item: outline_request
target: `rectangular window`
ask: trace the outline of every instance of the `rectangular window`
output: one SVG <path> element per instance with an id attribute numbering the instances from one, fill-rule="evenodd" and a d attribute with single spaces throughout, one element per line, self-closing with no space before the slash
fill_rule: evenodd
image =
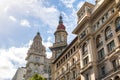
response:
<path id="1" fill-rule="evenodd" d="M 70 57 L 70 52 L 68 52 L 68 57 Z"/>
<path id="2" fill-rule="evenodd" d="M 102 18 L 102 23 L 104 23 L 105 22 L 105 18 L 103 16 Z"/>
<path id="3" fill-rule="evenodd" d="M 73 71 L 73 79 L 75 79 L 76 75 L 75 76 L 75 71 Z"/>
<path id="4" fill-rule="evenodd" d="M 67 60 L 67 53 L 65 56 Z"/>
<path id="5" fill-rule="evenodd" d="M 89 74 L 86 74 L 85 80 L 91 80 L 91 78 Z"/>
<path id="6" fill-rule="evenodd" d="M 108 52 L 110 52 L 114 50 L 115 46 L 114 40 L 112 41 L 108 44 L 107 43 Z"/>
<path id="7" fill-rule="evenodd" d="M 105 70 L 105 66 L 102 66 L 101 69 L 101 74 L 103 77 L 106 73 Z"/>
<path id="8" fill-rule="evenodd" d="M 58 62 L 56 66 L 58 69 Z"/>
<path id="9" fill-rule="evenodd" d="M 120 34 L 118 37 L 119 43 L 120 41 Z"/>
<path id="10" fill-rule="evenodd" d="M 105 57 L 104 48 L 102 48 L 102 49 L 98 51 L 98 59 L 100 60 L 104 58 Z"/>
<path id="11" fill-rule="evenodd" d="M 83 64 L 84 66 L 88 64 L 88 57 L 87 57 L 83 60 Z"/>
<path id="12" fill-rule="evenodd" d="M 117 67 L 117 63 L 116 60 L 114 60 L 113 59 L 112 64 L 115 71 Z"/>
<path id="13" fill-rule="evenodd" d="M 40 61 L 40 57 L 37 57 L 35 58 L 37 63 L 38 62 Z"/>
<path id="14" fill-rule="evenodd" d="M 81 38 L 85 37 L 86 33 L 84 30 L 80 35 L 80 39 L 83 39 Z"/>

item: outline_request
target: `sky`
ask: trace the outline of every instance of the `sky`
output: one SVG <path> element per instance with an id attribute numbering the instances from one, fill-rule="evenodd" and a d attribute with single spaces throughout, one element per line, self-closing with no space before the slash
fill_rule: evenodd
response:
<path id="1" fill-rule="evenodd" d="M 43 44 L 46 48 L 46 53 L 48 58 L 52 57 L 51 56 L 51 52 L 49 49 L 50 45 L 51 47 L 53 42 L 54 44 L 54 33 L 58 25 L 59 17 L 60 13 L 62 14 L 63 18 L 64 25 L 66 26 L 66 30 L 68 33 L 68 43 L 69 43 L 74 39 L 75 35 L 72 34 L 72 32 L 76 26 L 77 24 L 77 16 L 76 14 L 77 12 L 83 4 L 86 1 L 94 4 L 95 2 L 95 0 L 0 0 L 0 80 L 11 80 L 14 75 L 16 71 L 19 67 L 25 67 L 25 62 L 26 64 L 25 57 L 27 56 L 27 52 L 29 48 L 32 43 L 34 37 L 38 31 L 39 31 L 42 38 L 42 42 Z"/>

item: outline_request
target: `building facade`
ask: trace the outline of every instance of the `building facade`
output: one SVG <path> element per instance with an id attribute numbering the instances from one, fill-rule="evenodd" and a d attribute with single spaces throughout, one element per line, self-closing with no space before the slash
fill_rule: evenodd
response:
<path id="1" fill-rule="evenodd" d="M 64 48 L 64 49 L 59 55 L 59 52 L 55 54 L 60 56 L 58 56 L 52 60 L 52 80 L 120 80 L 120 0 L 96 0 L 96 1 L 95 5 L 91 4 L 92 3 L 85 2 L 78 12 L 77 11 L 78 20 L 76 28 L 73 30 L 73 34 L 77 35 L 76 36 L 72 42 Z M 54 58 L 54 50 L 58 51 L 54 45 L 53 43 L 52 49 L 50 48 L 52 51 L 53 55 Z M 55 40 L 56 42 L 56 37 Z"/>
<path id="2" fill-rule="evenodd" d="M 35 37 L 34 36 L 33 42 L 29 50 L 28 51 L 26 59 L 27 63 L 25 68 L 19 68 L 16 73 L 12 80 L 28 80 L 34 73 L 38 73 L 39 74 L 48 80 L 120 80 L 120 0 L 97 0 L 95 1 L 95 5 L 87 2 L 84 3 L 77 13 L 78 18 L 77 25 L 73 31 L 72 33 L 76 35 L 76 36 L 68 46 L 67 41 L 67 33 L 66 28 L 63 23 L 62 16 L 60 15 L 59 19 L 59 23 L 57 28 L 54 34 L 55 38 L 55 42 L 52 44 L 54 45 L 50 47 L 51 52 L 52 50 L 52 55 L 51 59 L 47 59 L 46 56 L 45 52 L 45 48 L 42 44 L 42 39 L 39 32 Z"/>
<path id="3" fill-rule="evenodd" d="M 21 67 L 20 69 L 19 67 L 15 74 L 13 78 L 11 79 L 14 80 L 25 80 L 24 77 L 24 76 L 26 72 L 26 71 L 25 67 Z"/>
<path id="4" fill-rule="evenodd" d="M 47 80 L 51 80 L 51 75 L 50 77 L 51 72 L 51 68 L 50 63 L 51 65 L 51 59 L 49 59 L 47 58 L 45 53 L 46 51 L 44 45 L 42 43 L 42 39 L 39 32 L 38 32 L 36 36 L 34 37 L 33 42 L 29 50 L 28 51 L 26 59 L 27 63 L 26 64 L 26 68 L 25 66 L 23 70 L 23 68 L 19 68 L 16 73 L 13 79 L 11 80 L 29 80 L 29 78 L 31 78 L 35 73 L 39 74 Z"/>

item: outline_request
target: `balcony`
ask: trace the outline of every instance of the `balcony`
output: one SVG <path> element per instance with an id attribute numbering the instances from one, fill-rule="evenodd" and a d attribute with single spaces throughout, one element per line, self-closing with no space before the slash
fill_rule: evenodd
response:
<path id="1" fill-rule="evenodd" d="M 79 18 L 77 23 L 79 24 L 85 19 L 89 18 L 90 16 L 90 14 L 87 10 L 84 14 L 83 12 L 83 15 Z"/>
<path id="2" fill-rule="evenodd" d="M 97 79 L 99 80 L 104 79 L 105 80 L 109 77 L 116 74 L 116 73 L 120 72 L 120 65 L 118 66 L 113 69 L 109 71 L 104 75 L 102 75 Z"/>
<path id="3" fill-rule="evenodd" d="M 93 63 L 91 62 L 90 62 L 84 66 L 81 70 L 80 72 L 81 74 L 85 72 L 87 70 L 92 67 Z"/>

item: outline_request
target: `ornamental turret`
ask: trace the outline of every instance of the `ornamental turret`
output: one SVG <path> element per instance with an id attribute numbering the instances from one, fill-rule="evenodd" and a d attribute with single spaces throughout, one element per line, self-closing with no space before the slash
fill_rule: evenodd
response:
<path id="1" fill-rule="evenodd" d="M 54 34 L 55 38 L 55 42 L 54 42 L 52 47 L 50 47 L 50 48 L 52 52 L 52 58 L 54 59 L 58 57 L 66 47 L 67 45 L 67 34 L 68 36 L 66 29 L 66 28 L 63 23 L 62 17 L 60 14 L 59 19 L 59 23 L 56 30 Z"/>

